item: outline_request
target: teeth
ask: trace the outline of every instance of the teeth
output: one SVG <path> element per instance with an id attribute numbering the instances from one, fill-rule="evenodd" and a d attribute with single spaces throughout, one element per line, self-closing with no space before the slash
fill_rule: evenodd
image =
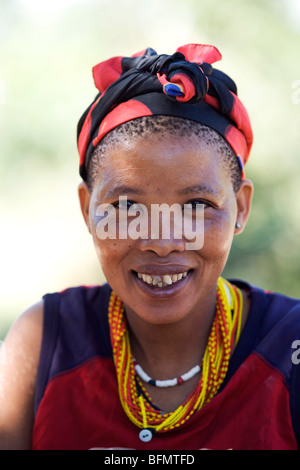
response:
<path id="1" fill-rule="evenodd" d="M 160 281 L 161 283 L 161 277 L 159 276 L 154 276 L 153 278 L 153 282 L 152 280 L 153 285 L 158 285 L 159 283 Z"/>
<path id="2" fill-rule="evenodd" d="M 172 277 L 169 275 L 165 275 L 164 274 L 163 279 L 164 284 L 169 285 L 171 285 L 173 281 L 172 282 Z"/>
<path id="3" fill-rule="evenodd" d="M 183 278 L 187 277 L 187 271 L 182 273 L 176 274 L 169 274 L 161 276 L 157 275 L 152 276 L 148 274 L 137 273 L 139 279 L 143 280 L 147 284 L 159 287 L 163 287 L 174 284 L 175 283 Z"/>

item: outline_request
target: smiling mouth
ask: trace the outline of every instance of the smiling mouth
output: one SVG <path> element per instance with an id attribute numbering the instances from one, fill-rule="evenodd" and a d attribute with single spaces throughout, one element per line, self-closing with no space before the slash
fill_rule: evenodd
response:
<path id="1" fill-rule="evenodd" d="M 159 288 L 167 287 L 176 283 L 187 277 L 188 273 L 188 271 L 183 271 L 185 272 L 175 274 L 153 275 L 152 275 L 145 273 L 141 273 L 137 272 L 136 274 L 138 278 L 146 284 L 152 286 Z"/>

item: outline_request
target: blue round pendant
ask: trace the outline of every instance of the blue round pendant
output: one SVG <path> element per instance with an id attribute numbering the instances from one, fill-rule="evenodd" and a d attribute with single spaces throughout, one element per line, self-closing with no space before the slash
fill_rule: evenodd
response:
<path id="1" fill-rule="evenodd" d="M 144 442 L 148 442 L 152 440 L 153 435 L 151 431 L 152 430 L 146 429 L 142 429 L 139 434 L 139 436 L 140 440 Z"/>

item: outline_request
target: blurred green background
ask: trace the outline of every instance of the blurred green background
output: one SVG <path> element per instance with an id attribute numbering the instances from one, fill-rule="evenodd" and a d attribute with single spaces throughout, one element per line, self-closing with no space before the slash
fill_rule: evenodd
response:
<path id="1" fill-rule="evenodd" d="M 223 61 L 217 65 L 237 82 L 240 97 L 246 106 L 252 119 L 255 141 L 246 174 L 255 182 L 255 195 L 251 218 L 243 235 L 236 237 L 225 274 L 230 277 L 242 278 L 268 289 L 299 297 L 300 269 L 300 163 L 300 0 L 184 0 L 85 0 L 0 0 L 0 166 L 1 178 L 0 193 L 1 235 L 0 254 L 0 340 L 17 316 L 45 293 L 74 285 L 104 282 L 90 238 L 83 223 L 77 199 L 78 171 L 78 157 L 75 138 L 77 121 L 96 93 L 91 74 L 91 66 L 113 55 L 130 55 L 149 46 L 161 53 L 173 53 L 177 46 L 192 42 L 215 44 L 223 54 Z"/>

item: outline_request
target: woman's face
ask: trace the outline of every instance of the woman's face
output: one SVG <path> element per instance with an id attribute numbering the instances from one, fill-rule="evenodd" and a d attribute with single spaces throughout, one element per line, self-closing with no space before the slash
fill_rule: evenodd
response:
<path id="1" fill-rule="evenodd" d="M 124 302 L 125 306 L 145 321 L 153 324 L 172 323 L 191 315 L 210 302 L 215 296 L 216 283 L 224 268 L 230 249 L 234 234 L 241 231 L 246 222 L 250 208 L 252 192 L 252 184 L 247 181 L 243 182 L 240 190 L 235 194 L 228 171 L 214 144 L 208 144 L 195 137 L 175 138 L 171 135 L 150 138 L 136 137 L 129 142 L 120 142 L 106 151 L 97 179 L 90 194 L 85 184 L 80 185 L 79 194 L 83 213 L 87 222 L 90 226 L 97 255 L 100 261 L 103 272 L 109 284 Z M 152 204 L 182 205 L 192 203 L 194 208 L 199 204 L 203 204 L 204 212 L 204 245 L 196 250 L 187 249 L 186 238 L 175 238 L 173 224 L 170 225 L 170 237 L 161 237 L 161 231 L 158 238 L 136 239 L 123 235 L 123 239 L 100 239 L 97 230 L 99 207 L 103 204 L 115 205 L 117 222 L 119 217 L 124 215 L 131 203 L 141 204 L 147 208 L 149 216 L 149 228 Z M 118 207 L 119 197 L 127 197 L 127 207 Z M 235 229 L 237 220 L 242 226 L 241 230 Z M 133 219 L 129 217 L 128 224 Z"/>

